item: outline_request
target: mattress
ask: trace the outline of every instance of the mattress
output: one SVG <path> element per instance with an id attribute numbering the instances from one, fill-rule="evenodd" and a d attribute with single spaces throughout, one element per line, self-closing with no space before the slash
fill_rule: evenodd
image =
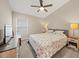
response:
<path id="1" fill-rule="evenodd" d="M 65 46 L 67 42 L 67 38 L 64 34 L 60 34 L 48 33 L 42 33 L 40 34 L 34 34 L 30 35 L 29 40 L 29 41 L 31 45 L 35 51 L 37 55 L 36 57 L 41 58 L 48 58 L 52 56 L 63 47 Z"/>

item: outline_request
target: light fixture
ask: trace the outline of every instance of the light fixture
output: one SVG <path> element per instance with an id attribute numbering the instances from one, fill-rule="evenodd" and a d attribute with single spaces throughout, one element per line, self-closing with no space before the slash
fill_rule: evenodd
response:
<path id="1" fill-rule="evenodd" d="M 44 10 L 44 7 L 41 7 L 39 8 L 41 12 L 42 11 Z"/>
<path id="2" fill-rule="evenodd" d="M 72 23 L 70 26 L 70 27 L 73 31 L 73 36 L 75 36 L 75 29 L 78 29 L 78 24 L 76 23 Z"/>
<path id="3" fill-rule="evenodd" d="M 37 8 L 38 6 L 39 10 L 38 8 L 37 12 L 42 11 L 48 12 L 49 11 L 45 8 L 50 7 L 52 7 L 53 4 L 48 4 L 44 5 L 43 1 L 44 2 L 43 0 L 39 0 L 40 5 L 39 6 L 37 5 L 31 5 L 31 7 L 36 7 Z"/>

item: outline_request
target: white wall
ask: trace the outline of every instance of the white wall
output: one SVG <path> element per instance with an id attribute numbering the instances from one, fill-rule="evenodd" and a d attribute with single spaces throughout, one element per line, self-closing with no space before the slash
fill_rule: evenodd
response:
<path id="1" fill-rule="evenodd" d="M 57 10 L 53 13 L 44 19 L 46 22 L 47 20 L 49 24 L 49 28 L 52 27 L 52 28 L 65 29 L 69 29 L 70 25 L 70 23 L 79 23 L 79 0 L 70 0 L 70 2 L 69 2 L 62 7 Z"/>
<path id="2" fill-rule="evenodd" d="M 0 0 L 0 42 L 1 42 L 4 36 L 3 37 L 4 34 L 3 33 L 4 25 L 7 24 L 12 24 L 12 15 L 11 10 L 9 5 L 8 0 Z M 2 38 L 1 39 L 1 37 L 2 37 Z"/>
<path id="3" fill-rule="evenodd" d="M 0 29 L 3 29 L 4 24 L 12 24 L 12 15 L 11 10 L 9 6 L 9 4 L 7 0 L 0 0 Z"/>
<path id="4" fill-rule="evenodd" d="M 32 16 L 28 16 L 28 28 L 29 34 L 36 33 L 40 33 L 41 31 L 41 25 L 39 21 L 40 20 L 42 19 L 37 17 Z"/>
<path id="5" fill-rule="evenodd" d="M 30 34 L 31 34 L 41 33 L 41 26 L 39 20 L 41 20 L 41 18 L 39 18 L 32 16 L 28 15 L 15 12 L 13 12 L 13 21 L 12 19 L 13 25 L 13 29 L 16 34 L 16 21 L 18 18 L 19 17 L 25 17 L 27 25 L 26 31 L 22 34 L 22 38 L 24 39 L 28 39 Z"/>
<path id="6" fill-rule="evenodd" d="M 32 16 L 27 15 L 18 13 L 14 13 L 15 18 L 14 16 L 13 18 L 15 19 L 14 21 L 13 19 L 14 29 L 16 25 L 15 22 L 16 24 L 16 17 L 18 15 L 21 16 L 19 15 L 23 16 L 21 15 L 25 16 L 28 24 L 28 28 L 24 34 L 24 36 L 28 37 L 30 34 L 40 33 L 41 32 L 41 28 L 40 21 L 41 23 L 44 22 L 48 22 L 49 25 L 48 26 L 49 28 L 60 29 L 69 29 L 70 27 L 70 23 L 79 23 L 79 0 L 72 0 L 66 4 L 62 7 L 57 10 L 53 13 L 44 19 L 39 18 Z M 17 31 L 15 29 L 13 30 Z"/>
<path id="7" fill-rule="evenodd" d="M 42 21 L 40 22 L 48 22 L 49 25 L 48 26 L 49 28 L 60 29 L 69 29 L 70 31 L 70 33 L 68 34 L 72 35 L 72 30 L 70 28 L 70 24 L 73 23 L 79 23 L 79 0 L 70 0 L 70 2 L 69 2 L 62 7 L 57 10 L 53 13 L 47 17 Z M 74 32 L 76 32 L 75 35 L 78 36 L 79 36 L 79 29 Z"/>

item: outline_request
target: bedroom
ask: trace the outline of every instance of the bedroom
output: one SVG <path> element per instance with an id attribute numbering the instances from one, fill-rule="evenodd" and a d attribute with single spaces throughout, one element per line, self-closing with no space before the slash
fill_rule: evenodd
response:
<path id="1" fill-rule="evenodd" d="M 1 44 L 1 42 L 3 42 L 4 41 L 4 38 L 5 36 L 4 36 L 5 33 L 4 33 L 4 27 L 5 25 L 11 25 L 12 28 L 12 31 L 10 32 L 9 30 L 9 34 L 11 34 L 14 38 L 13 39 L 15 39 L 15 41 L 13 40 L 14 42 L 9 42 L 8 46 L 7 44 L 4 44 L 0 46 L 0 50 L 1 52 L 0 52 L 0 57 L 7 58 L 7 57 L 14 57 L 15 58 L 15 57 L 18 57 L 18 58 L 50 57 L 50 55 L 52 55 L 53 57 L 55 57 L 55 58 L 58 57 L 58 58 L 72 58 L 73 57 L 74 58 L 75 57 L 75 58 L 78 58 L 79 57 L 79 53 L 78 53 L 78 46 L 79 46 L 79 44 L 78 43 L 75 43 L 71 41 L 77 41 L 78 42 L 79 40 L 74 40 L 74 39 L 78 39 L 78 37 L 79 35 L 78 34 L 79 34 L 79 25 L 78 24 L 79 23 L 79 16 L 78 15 L 79 15 L 79 9 L 78 6 L 79 6 L 79 0 L 67 0 L 65 1 L 65 0 L 61 0 L 59 1 L 59 0 L 43 0 L 43 5 L 53 4 L 52 5 L 50 5 L 50 7 L 47 7 L 45 8 L 47 11 L 43 10 L 38 11 L 40 8 L 38 8 L 39 7 L 39 5 L 42 5 L 40 4 L 41 2 L 40 1 L 42 1 L 42 0 L 35 0 L 33 1 L 33 0 L 30 0 L 30 1 L 29 0 L 0 0 L 0 44 Z M 47 45 L 49 45 L 50 46 L 51 42 L 53 42 L 52 40 L 49 39 L 51 39 L 54 38 L 58 40 L 58 38 L 60 38 L 60 37 L 63 38 L 63 37 L 69 40 L 66 40 L 66 42 L 65 43 L 61 43 L 63 41 L 64 42 L 65 40 L 61 40 L 59 44 L 57 43 L 56 44 L 58 44 L 59 45 L 61 43 L 61 45 L 60 46 L 63 46 L 64 48 L 58 50 L 54 53 L 53 51 L 51 54 L 48 53 L 49 52 L 50 52 L 49 49 Z M 45 49 L 45 47 L 44 46 L 46 46 L 46 48 L 48 49 L 48 52 L 46 50 L 44 50 L 44 52 L 40 52 L 43 53 L 44 55 L 40 54 L 40 56 L 38 56 L 38 52 L 36 51 L 39 50 L 39 49 L 36 50 L 37 46 L 34 47 L 34 46 L 32 46 L 31 42 L 28 43 L 28 41 L 30 41 L 32 39 L 32 40 L 35 40 L 35 42 L 40 44 L 35 44 L 35 45 L 39 45 L 41 47 L 41 46 L 44 47 L 44 49 Z M 21 46 L 20 47 L 16 46 L 16 44 L 14 44 L 15 42 L 18 43 L 16 42 L 19 37 L 19 42 Z M 56 50 L 57 48 L 56 49 L 54 48 L 54 49 L 50 47 L 50 48 L 52 51 L 55 49 Z M 35 6 L 38 6 L 38 7 L 33 7 L 31 5 L 35 5 Z M 66 46 L 66 43 L 69 43 L 68 46 Z M 39 40 L 36 40 L 35 38 L 39 39 Z M 73 40 L 70 41 L 70 39 L 73 39 Z M 44 40 L 41 39 L 46 38 Z M 35 50 L 35 54 L 33 50 Z M 62 34 L 62 31 L 64 34 Z M 62 54 L 64 53 L 65 55 Z M 57 35 L 56 33 L 58 33 Z M 17 39 L 15 37 L 17 37 Z M 6 39 L 6 41 L 8 40 Z M 45 45 L 47 43 L 47 45 Z M 49 42 L 50 44 L 48 44 Z M 64 46 L 66 46 L 65 48 Z M 10 53 L 12 51 L 12 53 Z M 66 34 L 66 35 L 63 35 Z M 76 46 L 73 46 L 76 45 Z M 11 33 L 11 32 L 13 32 Z M 20 40 L 20 39 L 22 39 Z M 57 47 L 55 46 L 55 47 Z M 32 48 L 34 48 L 32 49 Z M 46 53 L 47 52 L 47 54 Z M 15 53 L 13 54 L 13 53 Z M 33 55 L 35 55 L 33 56 Z M 43 8 L 42 8 L 43 9 Z M 57 31 L 58 31 L 58 32 Z M 34 37 L 33 37 L 34 36 Z M 39 38 L 38 37 L 39 37 Z M 48 39 L 47 38 L 48 38 Z M 12 41 L 12 40 L 11 41 Z M 68 42 L 67 41 L 68 41 Z M 55 42 L 54 42 L 55 43 Z M 29 44 L 30 43 L 30 44 Z M 52 45 L 53 45 L 53 44 Z M 31 46 L 30 45 L 31 45 Z M 32 47 L 31 47 L 32 46 Z M 5 47 L 6 47 L 6 48 Z M 15 48 L 14 48 L 15 47 Z M 28 48 L 27 48 L 28 47 Z M 15 50 L 16 50 L 16 51 Z M 61 51 L 60 51 L 61 50 Z M 25 52 L 26 51 L 26 52 Z M 33 53 L 32 52 L 33 52 Z M 48 55 L 47 55 L 48 54 Z M 53 55 L 54 54 L 54 55 Z M 55 55 L 56 54 L 56 55 Z M 72 55 L 73 54 L 73 55 Z M 4 56 L 5 55 L 5 56 Z M 17 56 L 16 56 L 17 55 Z M 41 55 L 42 55 L 42 56 Z M 54 55 L 55 55 L 55 56 Z"/>

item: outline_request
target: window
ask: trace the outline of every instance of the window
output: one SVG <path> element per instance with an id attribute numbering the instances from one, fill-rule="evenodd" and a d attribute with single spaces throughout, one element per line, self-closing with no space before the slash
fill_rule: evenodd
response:
<path id="1" fill-rule="evenodd" d="M 18 35 L 22 35 L 23 33 L 27 31 L 27 21 L 26 17 L 22 16 L 20 17 L 18 17 L 17 20 L 17 30 L 16 34 Z"/>

